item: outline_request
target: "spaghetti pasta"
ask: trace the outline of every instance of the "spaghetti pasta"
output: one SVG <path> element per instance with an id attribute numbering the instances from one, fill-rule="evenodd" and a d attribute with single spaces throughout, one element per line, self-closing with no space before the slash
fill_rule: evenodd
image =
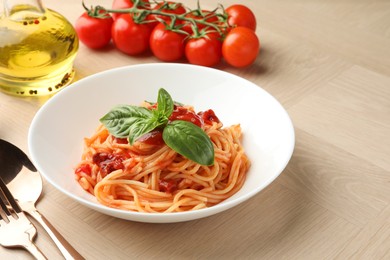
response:
<path id="1" fill-rule="evenodd" d="M 199 164 L 184 157 L 166 145 L 157 131 L 152 134 L 149 139 L 142 138 L 131 145 L 125 139 L 114 137 L 104 125 L 100 125 L 92 136 L 84 139 L 84 149 L 81 160 L 75 170 L 75 176 L 82 188 L 94 195 L 100 203 L 109 207 L 140 212 L 180 212 L 199 209 L 215 205 L 235 194 L 242 186 L 245 180 L 247 172 L 250 166 L 250 162 L 240 142 L 242 134 L 240 124 L 224 128 L 219 120 L 202 120 L 202 128 L 209 137 L 214 147 L 214 164 L 209 166 Z M 191 107 L 186 109 L 193 111 Z"/>

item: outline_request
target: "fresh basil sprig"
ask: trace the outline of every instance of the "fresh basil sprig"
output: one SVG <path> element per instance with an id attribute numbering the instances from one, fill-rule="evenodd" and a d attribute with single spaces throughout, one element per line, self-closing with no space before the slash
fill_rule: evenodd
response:
<path id="1" fill-rule="evenodd" d="M 151 110 L 141 107 L 129 105 L 124 105 L 116 106 L 100 119 L 101 123 L 105 126 L 112 135 L 119 138 L 128 138 L 131 145 L 142 136 L 157 128 L 161 128 L 163 132 L 162 136 L 164 141 L 169 147 L 185 157 L 193 161 L 202 165 L 212 165 L 214 162 L 214 147 L 208 135 L 199 127 L 193 123 L 181 120 L 168 121 L 174 109 L 174 102 L 169 94 L 165 89 L 161 88 L 158 93 L 157 104 L 157 109 Z"/>

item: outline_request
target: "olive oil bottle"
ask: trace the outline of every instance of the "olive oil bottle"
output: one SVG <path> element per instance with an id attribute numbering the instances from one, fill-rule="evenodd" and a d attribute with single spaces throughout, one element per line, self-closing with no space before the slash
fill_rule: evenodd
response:
<path id="1" fill-rule="evenodd" d="M 20 96 L 40 96 L 54 94 L 72 81 L 74 74 L 73 64 L 79 45 L 77 35 L 72 25 L 60 14 L 52 10 L 44 8 L 40 0 L 3 0 L 4 6 L 4 11 L 0 18 L 0 90 L 8 94 Z"/>

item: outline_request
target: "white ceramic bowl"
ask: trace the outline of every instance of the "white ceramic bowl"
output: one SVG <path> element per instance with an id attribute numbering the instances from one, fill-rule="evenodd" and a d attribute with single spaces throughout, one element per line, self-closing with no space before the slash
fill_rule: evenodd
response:
<path id="1" fill-rule="evenodd" d="M 30 155 L 37 168 L 47 181 L 60 191 L 84 205 L 105 214 L 124 219 L 143 222 L 164 223 L 186 221 L 209 216 L 231 208 L 254 196 L 273 181 L 283 170 L 292 156 L 295 140 L 293 126 L 287 113 L 278 101 L 260 87 L 242 78 L 219 70 L 192 65 L 159 63 L 121 67 L 93 75 L 76 82 L 62 90 L 43 105 L 34 118 L 29 130 L 28 142 Z M 165 88 L 176 101 L 194 106 L 196 111 L 212 108 L 225 126 L 240 123 L 243 131 L 243 145 L 252 163 L 244 185 L 240 191 L 230 198 L 215 206 L 190 212 L 176 213 L 140 213 L 115 209 L 99 204 L 93 196 L 84 191 L 74 179 L 73 167 L 79 162 L 83 147 L 83 138 L 91 135 L 99 123 L 99 119 L 114 106 L 118 104 L 127 104 L 138 105 L 144 100 L 156 100 L 158 91 L 161 87 Z"/>

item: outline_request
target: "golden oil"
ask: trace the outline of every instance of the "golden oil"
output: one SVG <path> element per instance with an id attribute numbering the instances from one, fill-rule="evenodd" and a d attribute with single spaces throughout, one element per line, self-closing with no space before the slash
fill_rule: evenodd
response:
<path id="1" fill-rule="evenodd" d="M 9 94 L 20 96 L 40 96 L 53 94 L 71 82 L 74 76 L 73 64 L 79 45 L 77 35 L 72 25 L 60 14 L 52 10 L 43 8 L 41 9 L 26 5 L 16 5 L 7 13 L 5 11 L 0 20 L 0 90 Z"/>

